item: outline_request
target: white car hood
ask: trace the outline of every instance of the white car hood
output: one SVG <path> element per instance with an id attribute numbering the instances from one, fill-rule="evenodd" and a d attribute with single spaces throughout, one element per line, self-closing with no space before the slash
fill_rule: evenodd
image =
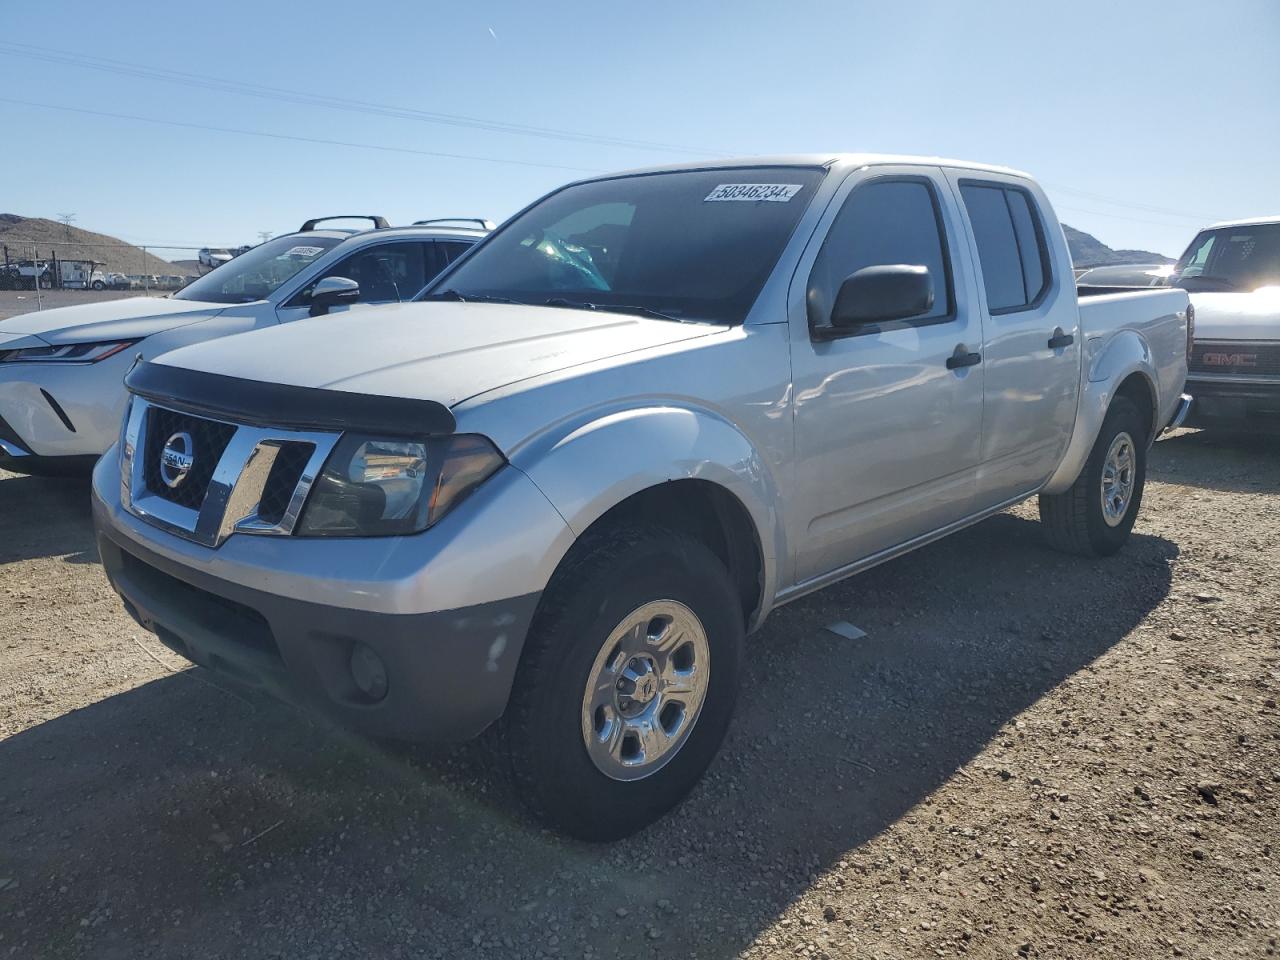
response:
<path id="1" fill-rule="evenodd" d="M 1280 288 L 1270 287 L 1253 292 L 1192 292 L 1190 299 L 1195 308 L 1195 339 L 1200 340 L 1280 340 Z"/>
<path id="2" fill-rule="evenodd" d="M 0 344 L 7 340 L 13 347 L 17 338 L 34 336 L 49 344 L 141 338 L 181 326 L 207 319 L 227 309 L 226 304 L 165 298 L 137 297 L 89 303 L 28 313 L 0 321 Z"/>
<path id="3" fill-rule="evenodd" d="M 159 356 L 157 363 L 252 380 L 386 396 L 432 400 L 450 405 L 511 383 L 617 355 L 723 332 L 724 327 L 700 323 L 683 323 L 598 311 L 496 304 L 434 302 L 391 305 L 372 310 L 356 309 L 181 348 Z"/>

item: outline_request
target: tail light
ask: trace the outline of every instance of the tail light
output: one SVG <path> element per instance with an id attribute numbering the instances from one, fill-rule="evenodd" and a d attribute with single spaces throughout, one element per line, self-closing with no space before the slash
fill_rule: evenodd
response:
<path id="1" fill-rule="evenodd" d="M 1195 323 L 1195 309 L 1193 304 L 1188 303 L 1186 314 L 1187 321 L 1186 336 L 1186 357 L 1189 365 L 1191 363 L 1194 341 Z"/>

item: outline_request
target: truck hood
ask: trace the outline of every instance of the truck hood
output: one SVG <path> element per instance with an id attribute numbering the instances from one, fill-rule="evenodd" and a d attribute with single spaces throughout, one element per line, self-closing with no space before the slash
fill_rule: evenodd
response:
<path id="1" fill-rule="evenodd" d="M 1224 292 L 1192 293 L 1190 299 L 1195 308 L 1195 338 L 1201 340 L 1280 340 L 1280 287 L 1267 287 L 1253 292 Z"/>
<path id="2" fill-rule="evenodd" d="M 529 378 L 647 348 L 680 342 L 724 331 L 725 327 L 700 323 L 681 323 L 600 311 L 498 304 L 435 302 L 391 305 L 372 309 L 356 309 L 184 347 L 160 356 L 155 363 L 253 380 L 358 393 L 438 401 L 451 406 L 476 395 Z"/>
<path id="3" fill-rule="evenodd" d="M 229 308 L 224 304 L 163 298 L 138 297 L 83 304 L 27 313 L 0 322 L 0 338 L 8 339 L 18 336 L 35 336 L 45 343 L 54 344 L 141 338 L 209 318 Z"/>

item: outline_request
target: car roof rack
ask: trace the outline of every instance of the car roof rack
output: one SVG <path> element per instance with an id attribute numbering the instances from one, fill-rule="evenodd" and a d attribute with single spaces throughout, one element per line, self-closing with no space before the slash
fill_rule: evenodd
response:
<path id="1" fill-rule="evenodd" d="M 315 230 L 317 224 L 331 220 L 344 219 L 356 219 L 372 221 L 374 229 L 385 229 L 390 227 L 389 223 L 384 217 L 372 215 L 338 215 L 307 220 L 300 228 L 299 232 L 309 232 Z"/>
<path id="2" fill-rule="evenodd" d="M 488 230 L 493 230 L 495 227 L 495 223 L 487 219 L 477 218 L 447 217 L 445 218 L 439 218 L 414 221 L 413 226 L 420 226 L 449 223 L 468 224 L 477 224 L 481 229 Z"/>

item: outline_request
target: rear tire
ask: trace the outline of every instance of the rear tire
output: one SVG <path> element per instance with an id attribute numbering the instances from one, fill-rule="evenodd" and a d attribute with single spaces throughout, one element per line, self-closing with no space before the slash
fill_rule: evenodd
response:
<path id="1" fill-rule="evenodd" d="M 1144 487 L 1148 445 L 1146 424 L 1136 406 L 1125 397 L 1113 401 L 1085 466 L 1071 488 L 1061 494 L 1039 496 L 1040 519 L 1047 541 L 1056 549 L 1081 555 L 1108 556 L 1118 551 L 1129 538 L 1140 508 Z"/>
<path id="2" fill-rule="evenodd" d="M 741 601 L 723 564 L 706 546 L 685 534 L 657 528 L 622 527 L 587 536 L 557 573 L 544 596 L 525 645 L 509 705 L 497 731 L 517 793 L 539 820 L 578 839 L 601 841 L 623 838 L 659 818 L 683 799 L 710 765 L 728 728 L 739 688 L 744 630 Z"/>

